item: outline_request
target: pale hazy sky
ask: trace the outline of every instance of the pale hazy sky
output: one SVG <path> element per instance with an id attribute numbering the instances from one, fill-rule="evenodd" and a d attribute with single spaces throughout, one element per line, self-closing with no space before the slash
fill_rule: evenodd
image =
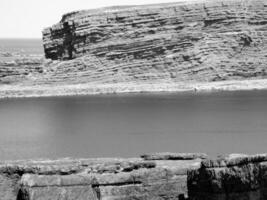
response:
<path id="1" fill-rule="evenodd" d="M 41 38 L 41 32 L 44 28 L 52 25 L 58 22 L 61 18 L 62 14 L 72 11 L 76 10 L 103 7 L 115 5 L 135 5 L 157 3 L 163 3 L 180 1 L 182 0 L 0 0 L 0 38 Z"/>

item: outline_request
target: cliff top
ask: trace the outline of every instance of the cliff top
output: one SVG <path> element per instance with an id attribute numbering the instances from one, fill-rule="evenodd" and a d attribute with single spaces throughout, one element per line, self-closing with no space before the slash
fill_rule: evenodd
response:
<path id="1" fill-rule="evenodd" d="M 159 9 L 177 6 L 206 3 L 211 2 L 209 3 L 216 2 L 225 2 L 230 1 L 234 2 L 235 1 L 240 2 L 240 0 L 223 0 L 225 1 L 219 0 L 178 0 L 177 2 L 159 3 L 155 4 L 135 5 L 129 5 L 115 6 L 103 7 L 91 9 L 78 10 L 69 12 L 63 15 L 60 21 L 61 22 L 72 20 L 76 18 L 80 18 L 109 13 L 114 13 L 131 11 L 138 10 L 155 9 Z"/>
<path id="2" fill-rule="evenodd" d="M 61 21 L 59 22 L 64 22 L 64 21 L 73 19 L 78 17 L 89 16 L 98 14 L 103 13 L 113 13 L 127 11 L 134 10 L 138 9 L 139 10 L 151 8 L 158 8 L 175 6 L 188 4 L 205 2 L 210 1 L 212 0 L 190 0 L 184 1 L 183 0 L 176 2 L 172 2 L 156 4 L 137 5 L 133 5 L 113 6 L 103 7 L 91 9 L 78 10 L 69 12 L 63 15 Z M 227 0 L 229 1 L 231 0 Z"/>

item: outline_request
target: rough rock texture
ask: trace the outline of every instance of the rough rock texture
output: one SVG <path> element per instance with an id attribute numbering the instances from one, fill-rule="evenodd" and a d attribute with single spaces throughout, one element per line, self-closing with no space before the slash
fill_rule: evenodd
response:
<path id="1" fill-rule="evenodd" d="M 157 153 L 155 154 L 146 154 L 145 160 L 141 158 L 137 158 L 123 159 L 119 158 L 93 159 L 65 159 L 50 161 L 22 161 L 2 162 L 0 168 L 0 200 L 46 200 L 50 199 L 65 200 L 173 200 L 255 200 L 265 200 L 267 197 L 267 154 L 251 155 L 246 155 L 234 154 L 224 157 L 220 157 L 216 159 L 209 159 L 206 154 Z"/>
<path id="2" fill-rule="evenodd" d="M 267 166 L 267 155 L 263 154 L 251 156 L 245 155 L 234 154 L 224 158 L 220 158 L 213 160 L 205 160 L 201 162 L 201 168 L 199 169 L 190 171 L 188 175 L 188 183 L 189 195 L 191 199 L 196 200 L 224 200 L 228 199 L 233 200 L 239 199 L 254 200 L 263 200 L 267 198 L 266 182 Z"/>
<path id="3" fill-rule="evenodd" d="M 26 79 L 35 76 L 41 75 L 44 71 L 44 67 L 45 63 L 44 59 L 40 58 L 31 59 L 25 58 L 21 58 L 23 59 L 15 59 L 11 61 L 2 61 L 2 63 L 0 58 L 0 84 L 11 84 L 18 83 L 25 80 Z"/>
<path id="4" fill-rule="evenodd" d="M 128 7 L 114 7 L 95 10 L 87 10 L 75 12 L 64 15 L 59 23 L 43 31 L 43 37 L 45 53 L 47 58 L 63 60 L 74 59 L 73 61 L 64 62 L 57 66 L 56 74 L 58 82 L 62 79 L 78 78 L 82 82 L 91 81 L 96 82 L 146 82 L 210 81 L 231 80 L 266 77 L 267 45 L 267 5 L 265 0 L 202 0 L 179 3 Z M 69 73 L 72 77 L 58 75 L 61 73 Z"/>
<path id="5" fill-rule="evenodd" d="M 206 154 L 198 153 L 176 153 L 164 152 L 164 153 L 146 154 L 140 156 L 145 160 L 191 160 L 199 158 L 203 159 L 207 158 L 207 156 Z"/>
<path id="6" fill-rule="evenodd" d="M 162 92 L 221 90 L 266 89 L 267 37 L 267 5 L 265 0 L 192 0 L 184 2 L 142 6 L 113 7 L 100 9 L 79 11 L 65 14 L 59 23 L 43 31 L 43 39 L 45 56 L 50 59 L 41 61 L 31 60 L 26 61 L 20 57 L 14 61 L 10 60 L 13 56 L 5 53 L 0 55 L 0 86 L 0 97 L 50 96 L 65 95 L 77 95 L 107 93 L 138 92 Z"/>
<path id="7" fill-rule="evenodd" d="M 156 199 L 160 200 L 184 198 L 188 196 L 187 183 L 187 171 L 199 168 L 201 159 L 197 154 L 190 154 L 194 159 L 189 160 L 188 158 L 184 159 L 176 160 L 163 159 L 150 161 L 141 158 L 121 159 L 112 158 L 102 159 L 68 159 L 49 161 L 21 161 L 5 162 L 0 165 L 0 200 L 46 200 L 50 199 L 67 200 L 83 200 L 87 199 L 92 200 L 107 200 Z"/>

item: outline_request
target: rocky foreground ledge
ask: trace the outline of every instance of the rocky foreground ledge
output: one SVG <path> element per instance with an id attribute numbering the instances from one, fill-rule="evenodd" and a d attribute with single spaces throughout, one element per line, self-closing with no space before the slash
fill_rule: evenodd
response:
<path id="1" fill-rule="evenodd" d="M 203 154 L 186 153 L 159 153 L 143 155 L 139 158 L 124 159 L 120 158 L 92 159 L 72 159 L 50 160 L 28 161 L 18 161 L 2 162 L 0 166 L 0 200 L 47 200 L 51 199 L 64 200 L 172 200 L 177 199 L 206 200 L 262 200 L 267 198 L 267 154 L 251 155 L 247 155 L 233 154 L 228 156 L 215 159 L 209 159 L 207 155 Z"/>

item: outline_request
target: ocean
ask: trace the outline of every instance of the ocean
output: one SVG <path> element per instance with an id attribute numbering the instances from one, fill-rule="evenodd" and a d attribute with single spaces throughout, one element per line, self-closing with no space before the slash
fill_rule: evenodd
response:
<path id="1" fill-rule="evenodd" d="M 149 152 L 203 152 L 212 155 L 231 153 L 253 153 L 265 152 L 267 144 L 267 108 L 266 104 L 267 92 L 253 91 L 255 92 L 234 92 L 191 94 L 174 94 L 164 95 L 160 94 L 148 95 L 143 94 L 135 95 L 111 95 L 76 97 L 68 97 L 13 99 L 0 100 L 0 125 L 1 129 L 0 140 L 0 159 L 58 158 L 63 157 L 85 158 L 90 157 L 130 157 Z"/>
<path id="2" fill-rule="evenodd" d="M 22 55 L 39 55 L 44 53 L 41 39 L 0 39 L 0 53 L 6 52 L 13 53 L 18 53 Z"/>

